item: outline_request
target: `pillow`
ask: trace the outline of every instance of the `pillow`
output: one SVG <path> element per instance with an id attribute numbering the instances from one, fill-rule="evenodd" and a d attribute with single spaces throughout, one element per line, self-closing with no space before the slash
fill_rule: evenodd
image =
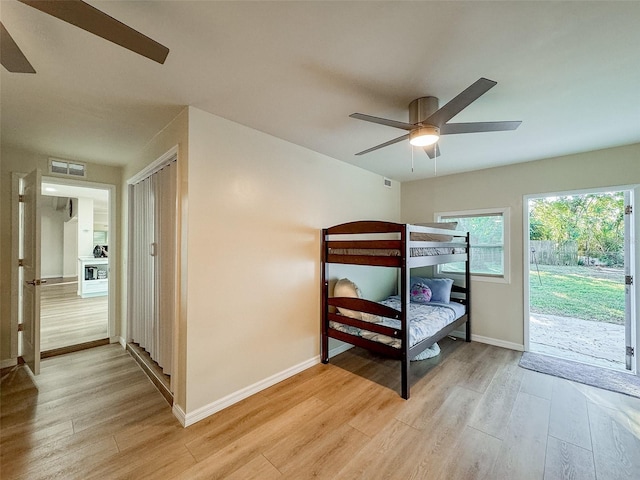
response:
<path id="1" fill-rule="evenodd" d="M 419 282 L 411 286 L 410 297 L 411 302 L 420 303 L 429 303 L 432 297 L 432 292 L 430 288 L 425 283 Z"/>
<path id="2" fill-rule="evenodd" d="M 334 297 L 338 297 L 361 298 L 361 292 L 355 283 L 346 278 L 342 278 L 334 285 Z M 345 316 L 357 319 L 362 319 L 362 315 L 361 312 L 354 311 L 339 307 L 338 308 L 339 313 Z"/>
<path id="3" fill-rule="evenodd" d="M 410 239 L 416 241 L 433 241 L 450 242 L 453 240 L 453 236 L 437 234 L 426 233 L 416 232 L 412 232 Z M 444 229 L 456 230 L 459 222 L 441 222 L 439 223 L 419 223 L 414 225 L 428 227 Z"/>
<path id="4" fill-rule="evenodd" d="M 437 302 L 446 304 L 450 303 L 450 297 L 453 280 L 448 278 L 427 278 L 411 277 L 411 291 L 413 291 L 414 284 L 424 283 L 431 291 L 431 302 Z"/>

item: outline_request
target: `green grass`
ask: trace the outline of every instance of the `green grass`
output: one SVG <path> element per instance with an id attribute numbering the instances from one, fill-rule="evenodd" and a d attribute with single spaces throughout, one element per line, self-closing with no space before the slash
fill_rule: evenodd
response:
<path id="1" fill-rule="evenodd" d="M 530 308 L 532 313 L 549 314 L 619 324 L 624 324 L 625 293 L 622 270 L 598 269 L 591 267 L 566 267 L 539 265 L 540 279 L 534 265 L 530 271 Z"/>

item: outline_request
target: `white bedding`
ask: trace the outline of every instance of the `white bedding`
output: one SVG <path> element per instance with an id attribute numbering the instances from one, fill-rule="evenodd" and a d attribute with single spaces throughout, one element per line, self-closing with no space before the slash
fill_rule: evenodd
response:
<path id="1" fill-rule="evenodd" d="M 433 335 L 465 314 L 465 306 L 455 302 L 449 304 L 439 303 L 413 303 L 409 303 L 409 343 L 410 347 Z M 401 340 L 384 335 L 331 321 L 330 327 L 343 332 L 388 345 L 395 348 L 401 348 Z M 401 321 L 382 317 L 371 319 L 381 325 L 400 329 Z M 379 303 L 388 306 L 397 310 L 401 310 L 401 301 L 399 296 L 394 295 Z"/>

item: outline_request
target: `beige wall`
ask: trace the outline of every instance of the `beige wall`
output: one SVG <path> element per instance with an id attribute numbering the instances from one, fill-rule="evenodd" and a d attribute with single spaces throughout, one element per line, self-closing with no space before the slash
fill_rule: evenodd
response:
<path id="1" fill-rule="evenodd" d="M 395 181 L 392 189 L 383 187 L 383 177 L 190 107 L 189 128 L 188 290 L 187 307 L 187 413 L 319 355 L 320 309 L 320 229 L 334 224 L 367 218 L 399 221 L 400 187 Z"/>
<path id="2" fill-rule="evenodd" d="M 398 221 L 400 216 L 400 187 L 395 181 L 392 189 L 384 187 L 382 177 L 191 107 L 184 111 L 149 143 L 136 162 L 125 168 L 122 201 L 126 212 L 126 181 L 177 144 L 179 149 L 181 246 L 179 256 L 180 271 L 177 381 L 174 385 L 175 403 L 187 414 L 317 356 L 319 352 L 320 314 L 320 228 L 339 223 L 366 218 Z M 336 269 L 335 275 L 361 276 L 363 290 L 373 296 L 382 296 L 382 288 L 361 272 Z M 123 253 L 122 283 L 126 286 L 126 252 Z M 122 300 L 122 316 L 126 319 L 126 299 Z M 127 237 L 126 220 L 122 230 L 123 244 Z M 395 274 L 385 287 L 393 287 Z M 126 324 L 121 335 L 126 336 Z"/>
<path id="3" fill-rule="evenodd" d="M 432 221 L 434 212 L 468 210 L 498 207 L 511 207 L 510 239 L 511 243 L 511 284 L 503 284 L 472 281 L 473 321 L 473 334 L 517 345 L 523 345 L 524 340 L 523 325 L 524 314 L 523 297 L 523 196 L 530 194 L 549 193 L 592 188 L 640 184 L 640 144 L 627 146 L 460 174 L 406 183 L 402 183 L 402 221 L 409 222 Z"/>
<path id="4" fill-rule="evenodd" d="M 187 414 L 315 357 L 319 352 L 320 294 L 320 228 L 344 222 L 363 219 L 415 222 L 431 221 L 434 212 L 511 206 L 511 284 L 473 282 L 474 334 L 517 345 L 523 344 L 523 308 L 522 195 L 640 183 L 640 145 L 636 145 L 408 183 L 385 188 L 382 177 L 191 107 L 189 107 L 153 138 L 125 169 L 89 165 L 88 181 L 118 184 L 118 219 L 121 245 L 126 245 L 126 192 L 126 181 L 177 144 L 179 152 L 180 213 L 178 347 L 176 402 Z M 0 361 L 10 357 L 10 314 L 11 172 L 26 173 L 36 167 L 47 170 L 47 157 L 3 147 L 0 159 L 0 306 L 1 322 Z M 382 286 L 357 267 L 332 269 L 331 277 L 348 276 L 358 282 L 368 298 L 382 298 L 394 284 L 385 272 Z M 120 268 L 118 325 L 119 335 L 126 339 L 126 250 L 111 249 Z M 504 305 L 497 314 L 495 304 Z"/>
<path id="5" fill-rule="evenodd" d="M 474 334 L 520 346 L 523 342 L 523 195 L 640 183 L 640 144 L 624 147 L 406 183 L 385 188 L 382 177 L 202 111 L 190 106 L 153 138 L 124 169 L 89 164 L 87 181 L 118 184 L 117 215 L 121 245 L 126 245 L 126 181 L 177 144 L 179 152 L 180 213 L 178 347 L 176 402 L 187 414 L 319 355 L 320 291 L 320 228 L 359 219 L 417 222 L 431 220 L 434 212 L 511 206 L 511 284 L 473 282 Z M 37 167 L 47 171 L 47 157 L 3 147 L 0 158 L 0 361 L 10 357 L 11 180 L 12 172 L 26 173 Z M 331 278 L 348 276 L 360 284 L 367 298 L 382 298 L 394 284 L 386 269 L 378 274 L 385 279 L 381 285 L 358 267 L 332 269 Z M 126 250 L 113 247 L 110 252 L 120 267 L 117 321 L 119 335 L 126 339 Z M 497 314 L 495 304 L 503 305 Z"/>
<path id="6" fill-rule="evenodd" d="M 0 304 L 0 361 L 4 362 L 12 357 L 11 350 L 11 337 L 16 333 L 11 331 L 11 249 L 12 232 L 14 227 L 11 222 L 11 209 L 12 173 L 19 173 L 25 174 L 39 167 L 45 176 L 56 176 L 48 174 L 48 159 L 47 155 L 35 154 L 27 151 L 10 148 L 3 146 L 0 155 L 2 160 L 0 164 Z M 87 176 L 85 181 L 117 185 L 116 194 L 119 197 L 119 190 L 122 179 L 122 169 L 118 167 L 111 167 L 87 163 Z M 114 262 L 119 262 L 117 243 L 112 246 L 110 251 L 114 252 L 112 257 Z M 116 201 L 116 217 L 119 222 L 120 214 L 120 202 Z M 117 287 L 115 295 L 119 299 L 120 292 Z M 116 323 L 119 323 L 119 315 L 116 311 Z M 87 159 L 78 159 L 85 163 Z"/>

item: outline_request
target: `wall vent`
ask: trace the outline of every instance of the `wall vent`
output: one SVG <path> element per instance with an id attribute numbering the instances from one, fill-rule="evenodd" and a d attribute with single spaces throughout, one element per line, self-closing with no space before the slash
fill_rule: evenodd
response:
<path id="1" fill-rule="evenodd" d="M 75 177 L 86 177 L 86 164 L 82 163 L 52 158 L 49 158 L 49 172 L 53 174 L 64 175 Z"/>
<path id="2" fill-rule="evenodd" d="M 392 181 L 390 179 L 386 178 L 384 178 L 384 186 L 388 188 L 392 188 Z"/>

